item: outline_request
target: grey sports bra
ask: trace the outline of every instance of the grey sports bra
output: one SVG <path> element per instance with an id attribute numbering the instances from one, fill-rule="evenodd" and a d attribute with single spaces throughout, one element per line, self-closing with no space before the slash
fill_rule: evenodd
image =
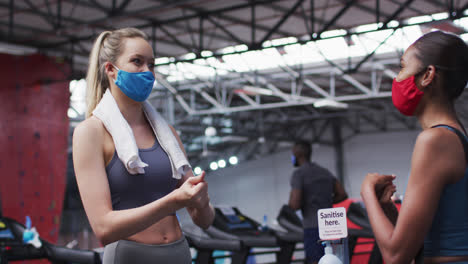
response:
<path id="1" fill-rule="evenodd" d="M 152 202 L 168 194 L 176 188 L 178 180 L 172 177 L 171 165 L 168 156 L 160 146 L 156 138 L 154 145 L 150 148 L 146 149 L 139 149 L 139 155 L 142 161 L 149 165 L 144 168 L 145 174 L 129 174 L 124 165 L 115 152 L 111 161 L 106 168 L 107 175 L 111 194 L 112 205 L 114 210 L 120 210 L 138 207 Z"/>

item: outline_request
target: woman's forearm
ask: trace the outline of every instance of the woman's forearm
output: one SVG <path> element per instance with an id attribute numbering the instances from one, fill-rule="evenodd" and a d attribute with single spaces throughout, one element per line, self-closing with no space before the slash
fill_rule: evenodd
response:
<path id="1" fill-rule="evenodd" d="M 208 203 L 206 207 L 200 208 L 187 207 L 187 209 L 194 223 L 200 227 L 204 229 L 206 229 L 213 223 L 214 217 L 215 216 L 214 209 L 210 203 Z"/>
<path id="2" fill-rule="evenodd" d="M 395 260 L 394 257 L 398 256 L 397 252 L 398 246 L 392 238 L 393 233 L 394 229 L 394 224 L 390 217 L 394 218 L 393 217 L 393 213 L 391 213 L 391 209 L 384 210 L 378 200 L 374 190 L 372 189 L 362 190 L 361 195 L 365 204 L 372 229 L 373 233 L 381 251 L 382 255 L 387 262 L 390 260 Z M 389 263 L 393 263 L 392 261 Z"/>
<path id="3" fill-rule="evenodd" d="M 381 204 L 381 206 L 384 212 L 387 217 L 395 227 L 398 216 L 398 211 L 396 207 L 393 203 L 389 203 Z"/>

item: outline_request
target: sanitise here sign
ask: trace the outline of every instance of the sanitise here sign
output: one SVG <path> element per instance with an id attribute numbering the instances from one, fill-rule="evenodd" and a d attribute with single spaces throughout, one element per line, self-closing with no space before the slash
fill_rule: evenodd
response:
<path id="1" fill-rule="evenodd" d="M 346 215 L 346 210 L 342 207 L 337 208 L 333 208 L 321 209 L 317 211 L 319 232 L 320 239 L 325 240 L 334 240 L 347 237 L 348 235 Z"/>

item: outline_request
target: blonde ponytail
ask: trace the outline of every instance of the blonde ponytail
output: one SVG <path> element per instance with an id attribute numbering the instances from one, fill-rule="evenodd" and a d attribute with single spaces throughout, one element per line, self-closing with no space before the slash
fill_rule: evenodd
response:
<path id="1" fill-rule="evenodd" d="M 87 85 L 87 91 L 86 96 L 87 108 L 86 117 L 91 116 L 92 112 L 102 97 L 104 93 L 104 89 L 101 84 L 103 76 L 100 71 L 99 58 L 103 41 L 111 32 L 110 31 L 106 31 L 101 33 L 94 43 L 89 59 L 89 65 L 86 79 Z"/>
<path id="2" fill-rule="evenodd" d="M 146 34 L 140 30 L 135 28 L 124 28 L 113 31 L 104 31 L 99 35 L 94 44 L 89 59 L 89 65 L 86 79 L 87 83 L 87 91 L 86 96 L 87 106 L 86 117 L 91 116 L 93 111 L 101 99 L 104 93 L 109 86 L 109 81 L 105 73 L 105 63 L 108 62 L 115 63 L 123 50 L 123 39 L 128 38 L 134 38 L 139 37 L 148 40 Z"/>

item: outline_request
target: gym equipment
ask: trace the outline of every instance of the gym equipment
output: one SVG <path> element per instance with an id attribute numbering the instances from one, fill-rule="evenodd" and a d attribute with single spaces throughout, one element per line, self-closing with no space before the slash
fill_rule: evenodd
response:
<path id="1" fill-rule="evenodd" d="M 233 240 L 213 238 L 209 235 L 202 229 L 197 226 L 191 222 L 186 222 L 181 225 L 184 234 L 190 246 L 197 250 L 197 254 L 194 260 L 196 264 L 209 264 L 214 263 L 214 259 L 220 258 L 231 257 L 229 256 L 213 256 L 213 252 L 216 250 L 221 250 L 233 252 L 239 252 L 242 250 L 244 250 L 239 240 Z"/>
<path id="2" fill-rule="evenodd" d="M 40 259 L 48 259 L 54 264 L 80 263 L 85 264 L 98 264 L 102 262 L 98 253 L 90 250 L 78 250 L 61 247 L 54 245 L 44 240 L 40 239 L 42 246 L 37 248 L 29 244 L 23 243 L 23 235 L 25 228 L 22 224 L 12 219 L 4 217 L 3 218 L 0 213 L 0 263 L 3 264 L 9 261 Z"/>
<path id="3" fill-rule="evenodd" d="M 350 263 L 382 263 L 382 257 L 379 249 L 375 242 L 373 233 L 368 219 L 366 210 L 359 202 L 348 199 L 340 203 L 334 205 L 334 207 L 343 207 L 347 210 L 348 240 L 349 251 L 351 255 L 350 258 Z M 293 209 L 286 205 L 283 205 L 277 217 L 277 220 L 280 225 L 291 233 L 303 234 L 302 220 L 297 215 Z"/>
<path id="4" fill-rule="evenodd" d="M 295 244 L 302 241 L 302 236 L 286 232 L 283 232 L 263 226 L 254 220 L 241 213 L 237 207 L 217 207 L 215 210 L 215 217 L 213 225 L 205 232 L 210 236 L 214 238 L 233 240 L 240 241 L 243 249 L 232 253 L 232 263 L 246 263 L 248 257 L 252 248 L 272 248 L 271 251 L 261 252 L 264 253 L 275 253 L 276 259 L 276 263 L 282 264 L 291 262 L 291 258 L 295 248 Z"/>
<path id="5" fill-rule="evenodd" d="M 293 232 L 299 234 L 303 237 L 303 230 L 302 221 L 297 215 L 293 209 L 287 205 L 283 205 L 281 208 L 277 218 L 278 223 L 284 228 L 290 232 Z"/>

